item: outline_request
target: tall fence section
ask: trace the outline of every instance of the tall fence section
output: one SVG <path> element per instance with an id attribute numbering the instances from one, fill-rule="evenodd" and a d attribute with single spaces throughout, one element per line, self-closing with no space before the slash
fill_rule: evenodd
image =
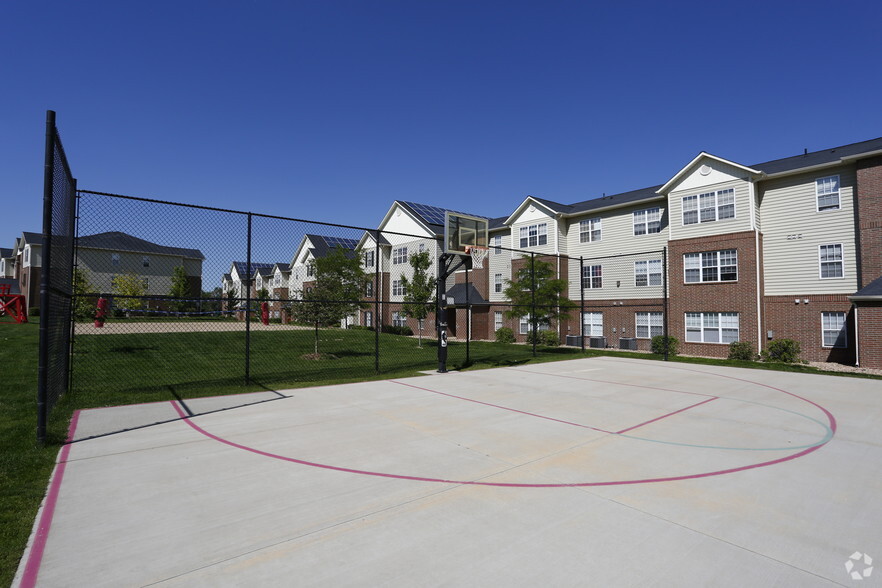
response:
<path id="1" fill-rule="evenodd" d="M 554 254 L 543 248 L 511 249 L 494 240 L 481 269 L 463 265 L 449 275 L 441 288 L 433 287 L 444 240 L 439 230 L 410 234 L 76 189 L 54 126 L 54 114 L 47 146 L 47 182 L 41 338 L 40 397 L 42 432 L 45 436 L 45 416 L 64 390 L 90 397 L 90 404 L 101 405 L 103 395 L 131 394 L 131 401 L 241 390 L 243 383 L 267 390 L 433 370 L 439 366 L 435 292 L 445 293 L 448 341 L 446 366 L 453 370 L 477 362 L 509 366 L 533 356 L 595 348 L 649 351 L 652 336 L 666 334 L 667 284 L 665 250 L 589 257 Z"/>

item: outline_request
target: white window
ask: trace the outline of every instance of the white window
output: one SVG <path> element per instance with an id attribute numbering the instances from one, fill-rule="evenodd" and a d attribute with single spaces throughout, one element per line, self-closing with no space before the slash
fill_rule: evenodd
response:
<path id="1" fill-rule="evenodd" d="M 597 289 L 602 288 L 602 265 L 593 265 L 591 266 L 583 266 L 582 269 L 581 285 L 583 289 Z"/>
<path id="2" fill-rule="evenodd" d="M 402 280 L 392 280 L 392 295 L 404 295 L 404 289 Z"/>
<path id="3" fill-rule="evenodd" d="M 647 261 L 638 261 L 634 263 L 635 271 L 635 285 L 639 287 L 642 286 L 657 286 L 662 285 L 662 273 L 661 260 L 649 260 Z"/>
<path id="4" fill-rule="evenodd" d="M 495 311 L 494 316 L 494 330 L 497 330 L 503 327 L 503 311 Z"/>
<path id="5" fill-rule="evenodd" d="M 309 277 L 313 277 L 315 274 L 315 262 L 311 261 L 307 263 L 306 268 L 306 276 Z"/>
<path id="6" fill-rule="evenodd" d="M 601 241 L 601 218 L 594 218 L 580 221 L 580 243 Z"/>
<path id="7" fill-rule="evenodd" d="M 635 333 L 637 338 L 647 339 L 664 334 L 663 312 L 635 312 Z"/>
<path id="8" fill-rule="evenodd" d="M 682 197 L 683 225 L 711 222 L 735 217 L 735 210 L 734 189 L 729 189 Z"/>
<path id="9" fill-rule="evenodd" d="M 686 342 L 693 342 L 716 343 L 728 344 L 739 340 L 739 313 L 686 313 Z"/>
<path id="10" fill-rule="evenodd" d="M 603 312 L 584 312 L 582 316 L 583 328 L 583 336 L 603 336 Z"/>
<path id="11" fill-rule="evenodd" d="M 375 250 L 367 250 L 369 251 L 364 251 L 363 255 L 364 263 L 365 268 L 370 269 L 375 269 Z"/>
<path id="12" fill-rule="evenodd" d="M 501 247 L 502 237 L 501 235 L 497 235 L 493 237 L 493 241 L 494 253 L 496 255 L 501 254 L 502 250 Z"/>
<path id="13" fill-rule="evenodd" d="M 368 297 L 373 297 L 373 292 L 374 286 L 373 281 L 367 281 L 365 287 L 365 296 Z"/>
<path id="14" fill-rule="evenodd" d="M 112 253 L 111 256 L 111 265 L 114 266 L 119 266 L 120 264 L 120 255 L 117 253 Z"/>
<path id="15" fill-rule="evenodd" d="M 522 227 L 519 230 L 519 239 L 521 248 L 544 245 L 547 244 L 547 223 L 538 224 Z"/>
<path id="16" fill-rule="evenodd" d="M 145 267 L 149 267 L 150 265 L 150 260 L 149 256 L 142 256 L 142 266 Z"/>
<path id="17" fill-rule="evenodd" d="M 527 315 L 520 317 L 519 324 L 519 330 L 520 334 L 526 334 L 530 332 L 532 328 L 531 315 L 527 313 Z M 546 324 L 538 323 L 537 326 L 537 330 L 540 331 L 548 330 L 550 326 Z"/>
<path id="18" fill-rule="evenodd" d="M 373 326 L 372 321 L 372 312 L 370 311 L 365 311 L 364 314 L 364 326 L 368 327 L 372 327 Z"/>
<path id="19" fill-rule="evenodd" d="M 817 211 L 836 210 L 840 209 L 840 179 L 839 175 L 836 175 L 827 177 L 816 179 L 816 189 Z"/>
<path id="20" fill-rule="evenodd" d="M 424 243 L 420 243 L 418 247 L 419 254 L 425 251 L 425 245 Z"/>
<path id="21" fill-rule="evenodd" d="M 819 245 L 820 275 L 821 279 L 830 278 L 841 278 L 844 276 L 843 263 L 843 252 L 841 244 Z"/>
<path id="22" fill-rule="evenodd" d="M 146 278 L 142 278 L 143 287 L 145 292 L 148 290 L 149 284 L 149 279 L 145 277 Z"/>
<path id="23" fill-rule="evenodd" d="M 406 315 L 402 312 L 396 311 L 392 311 L 392 322 L 393 326 L 398 327 L 402 327 L 406 326 Z"/>
<path id="24" fill-rule="evenodd" d="M 494 276 L 494 292 L 499 293 L 503 292 L 503 274 L 497 272 Z"/>
<path id="25" fill-rule="evenodd" d="M 822 325 L 823 347 L 847 347 L 846 316 L 846 312 L 822 312 Z"/>
<path id="26" fill-rule="evenodd" d="M 392 264 L 403 264 L 407 262 L 407 256 L 408 254 L 407 247 L 403 247 L 399 248 L 393 249 L 392 256 Z"/>
<path id="27" fill-rule="evenodd" d="M 651 233 L 660 233 L 660 225 L 661 213 L 659 207 L 649 209 L 636 211 L 633 214 L 633 223 L 634 235 L 641 235 Z"/>
<path id="28" fill-rule="evenodd" d="M 684 279 L 686 283 L 730 281 L 737 281 L 737 250 L 729 250 L 684 254 Z"/>

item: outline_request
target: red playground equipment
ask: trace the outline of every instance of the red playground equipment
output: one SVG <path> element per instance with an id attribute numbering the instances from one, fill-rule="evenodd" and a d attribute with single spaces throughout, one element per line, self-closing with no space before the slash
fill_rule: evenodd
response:
<path id="1" fill-rule="evenodd" d="M 2 284 L 0 287 L 0 315 L 7 314 L 13 318 L 16 323 L 28 323 L 27 312 L 25 302 L 25 297 L 20 294 L 11 294 L 9 284 Z"/>

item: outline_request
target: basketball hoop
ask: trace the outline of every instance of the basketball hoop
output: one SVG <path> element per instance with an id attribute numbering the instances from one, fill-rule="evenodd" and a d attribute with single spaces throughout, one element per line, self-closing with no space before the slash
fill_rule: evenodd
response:
<path id="1" fill-rule="evenodd" d="M 482 269 L 484 260 L 487 256 L 490 248 L 478 246 L 467 246 L 465 249 L 466 253 L 471 255 L 473 269 Z"/>

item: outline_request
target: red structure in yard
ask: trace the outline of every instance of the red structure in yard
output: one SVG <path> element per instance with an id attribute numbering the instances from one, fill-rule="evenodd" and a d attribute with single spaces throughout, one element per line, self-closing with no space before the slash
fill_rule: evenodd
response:
<path id="1" fill-rule="evenodd" d="M 0 315 L 7 314 L 11 316 L 17 323 L 24 323 L 28 322 L 27 317 L 27 313 L 25 301 L 25 297 L 20 294 L 10 294 L 10 285 L 0 285 Z"/>

